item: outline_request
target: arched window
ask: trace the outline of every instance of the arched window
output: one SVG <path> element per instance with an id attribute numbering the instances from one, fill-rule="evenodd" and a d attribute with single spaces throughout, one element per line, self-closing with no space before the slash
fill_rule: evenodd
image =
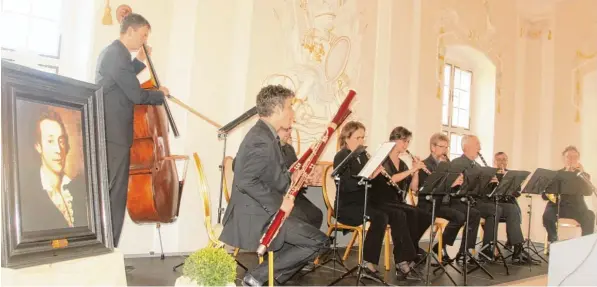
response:
<path id="1" fill-rule="evenodd" d="M 471 133 L 470 129 L 471 117 L 471 94 L 473 73 L 469 70 L 463 69 L 453 64 L 447 63 L 444 67 L 443 99 L 442 108 L 442 132 L 450 137 L 450 158 L 454 159 L 462 154 L 461 144 L 461 140 L 464 135 Z"/>

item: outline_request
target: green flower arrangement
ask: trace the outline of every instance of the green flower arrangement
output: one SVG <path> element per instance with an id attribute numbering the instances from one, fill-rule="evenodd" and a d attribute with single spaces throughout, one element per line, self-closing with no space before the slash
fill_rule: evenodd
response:
<path id="1" fill-rule="evenodd" d="M 223 248 L 206 247 L 191 254 L 185 261 L 183 269 L 183 275 L 193 281 L 198 285 L 203 286 L 224 286 L 235 282 L 236 274 L 236 263 L 233 257 L 226 252 Z"/>

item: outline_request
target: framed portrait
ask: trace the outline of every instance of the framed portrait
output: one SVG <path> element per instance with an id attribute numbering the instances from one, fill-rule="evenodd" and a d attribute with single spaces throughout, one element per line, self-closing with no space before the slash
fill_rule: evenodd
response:
<path id="1" fill-rule="evenodd" d="M 39 265 L 111 252 L 113 248 L 109 203 L 102 87 L 61 76 L 36 70 L 9 62 L 1 61 L 1 88 L 2 210 L 2 267 L 17 268 Z"/>

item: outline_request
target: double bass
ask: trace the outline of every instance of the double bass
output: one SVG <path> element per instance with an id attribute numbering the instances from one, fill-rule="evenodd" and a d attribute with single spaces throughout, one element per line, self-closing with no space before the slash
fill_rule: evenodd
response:
<path id="1" fill-rule="evenodd" d="M 128 213 L 134 223 L 170 223 L 175 221 L 179 213 L 180 203 L 189 156 L 180 155 L 171 155 L 168 135 L 170 126 L 175 137 L 179 138 L 179 133 L 166 99 L 162 105 L 135 105 L 134 109 L 133 132 L 133 141 L 130 151 L 130 163 L 127 206 Z M 158 89 L 160 85 L 145 44 L 143 49 L 147 58 L 151 78 L 140 85 L 144 89 Z M 176 165 L 176 160 L 184 160 L 184 168 L 180 177 Z"/>

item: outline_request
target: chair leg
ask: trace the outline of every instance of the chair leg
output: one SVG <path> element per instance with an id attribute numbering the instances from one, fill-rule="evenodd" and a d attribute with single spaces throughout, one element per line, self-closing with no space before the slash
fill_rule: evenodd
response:
<path id="1" fill-rule="evenodd" d="M 385 234 L 385 243 L 384 258 L 385 270 L 388 271 L 390 270 L 390 232 L 389 228 L 387 228 Z"/>
<path id="2" fill-rule="evenodd" d="M 544 249 L 543 251 L 544 255 L 547 255 L 548 247 L 548 237 L 547 233 L 545 233 L 544 242 Z"/>
<path id="3" fill-rule="evenodd" d="M 331 225 L 328 229 L 327 234 L 326 234 L 328 238 L 330 237 L 332 232 L 334 229 L 333 225 L 332 227 Z M 314 261 L 314 265 L 318 265 L 320 261 L 320 256 L 318 256 Z M 333 239 L 336 240 L 337 240 L 337 238 Z"/>
<path id="4" fill-rule="evenodd" d="M 358 264 L 362 264 L 363 260 L 363 258 L 361 256 L 362 251 L 364 247 L 362 246 L 364 245 L 360 244 L 362 241 L 362 237 L 363 235 L 361 231 L 359 231 L 361 230 L 357 231 L 358 243 Z"/>
<path id="5" fill-rule="evenodd" d="M 274 258 L 273 251 L 269 251 L 268 254 L 268 269 L 269 273 L 268 278 L 268 285 L 270 286 L 274 286 Z"/>
<path id="6" fill-rule="evenodd" d="M 346 261 L 350 253 L 352 246 L 353 246 L 358 234 L 358 232 L 356 231 L 352 233 L 354 234 L 353 235 L 351 239 L 346 247 L 346 249 L 342 260 L 345 261 Z M 359 242 L 360 244 L 360 239 Z"/>
<path id="7" fill-rule="evenodd" d="M 237 256 L 239 252 L 240 248 L 235 248 L 233 255 L 233 257 L 237 257 Z"/>

